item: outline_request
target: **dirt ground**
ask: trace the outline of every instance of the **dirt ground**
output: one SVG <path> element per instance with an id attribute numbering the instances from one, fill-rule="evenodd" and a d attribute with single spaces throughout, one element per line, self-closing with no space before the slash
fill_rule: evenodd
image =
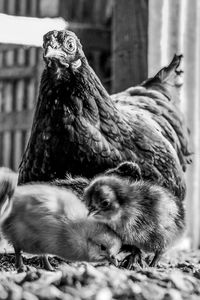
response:
<path id="1" fill-rule="evenodd" d="M 200 251 L 191 252 L 182 252 L 175 253 L 169 257 L 165 257 L 157 268 L 152 268 L 146 267 L 142 269 L 138 267 L 131 271 L 117 268 L 113 266 L 97 265 L 93 265 L 85 263 L 72 263 L 68 264 L 56 258 L 50 258 L 51 263 L 55 268 L 55 272 L 49 272 L 40 268 L 39 257 L 25 258 L 25 264 L 29 266 L 28 272 L 17 273 L 15 267 L 15 259 L 13 254 L 0 254 L 0 299 L 5 300 L 27 300 L 48 299 L 57 300 L 61 299 L 65 300 L 80 299 L 88 300 L 92 299 L 99 300 L 122 299 L 151 300 L 179 300 L 184 299 L 195 300 L 200 299 Z"/>

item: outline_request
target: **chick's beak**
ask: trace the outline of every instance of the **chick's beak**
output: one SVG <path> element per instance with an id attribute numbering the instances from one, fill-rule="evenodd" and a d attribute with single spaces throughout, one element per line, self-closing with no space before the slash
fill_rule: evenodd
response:
<path id="1" fill-rule="evenodd" d="M 114 264 L 117 268 L 118 264 L 118 261 L 114 255 L 109 255 L 108 257 L 108 261 L 112 264 Z"/>

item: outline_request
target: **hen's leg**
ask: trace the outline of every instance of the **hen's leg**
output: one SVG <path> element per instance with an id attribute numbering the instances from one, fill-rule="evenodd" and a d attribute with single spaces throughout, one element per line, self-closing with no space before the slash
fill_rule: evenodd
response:
<path id="1" fill-rule="evenodd" d="M 156 251 L 155 255 L 154 255 L 153 259 L 149 265 L 150 267 L 154 267 L 158 265 L 157 264 L 161 257 L 163 253 L 162 251 Z"/>
<path id="2" fill-rule="evenodd" d="M 54 270 L 50 263 L 48 259 L 48 256 L 47 255 L 43 255 L 42 257 L 41 255 L 41 263 L 43 268 L 49 271 L 54 271 Z"/>
<path id="3" fill-rule="evenodd" d="M 26 271 L 26 267 L 23 262 L 22 252 L 21 249 L 20 249 L 16 247 L 14 248 L 15 252 L 15 264 L 18 272 L 22 272 Z"/>
<path id="4" fill-rule="evenodd" d="M 122 262 L 121 266 L 123 266 L 123 267 L 128 269 L 132 269 L 133 265 L 136 264 L 141 265 L 139 266 L 143 267 L 142 254 L 141 250 L 138 248 L 134 246 L 131 246 L 131 254 L 130 254 L 127 256 L 125 258 Z"/>

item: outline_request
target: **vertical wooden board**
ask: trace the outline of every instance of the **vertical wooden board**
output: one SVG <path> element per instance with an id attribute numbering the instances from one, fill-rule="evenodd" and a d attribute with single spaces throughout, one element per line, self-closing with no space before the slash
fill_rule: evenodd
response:
<path id="1" fill-rule="evenodd" d="M 161 59 L 161 38 L 163 22 L 162 14 L 163 4 L 163 0 L 149 0 L 149 6 L 148 37 L 148 76 L 150 77 L 157 73 L 162 64 Z"/>
<path id="2" fill-rule="evenodd" d="M 20 0 L 19 3 L 19 15 L 24 16 L 26 15 L 26 8 L 27 0 Z"/>
<path id="3" fill-rule="evenodd" d="M 31 109 L 29 110 L 33 109 L 35 102 L 35 79 L 33 78 L 34 79 L 30 79 L 27 83 L 27 109 Z"/>
<path id="4" fill-rule="evenodd" d="M 3 67 L 3 51 L 0 51 L 0 67 Z"/>
<path id="5" fill-rule="evenodd" d="M 40 16 L 43 17 L 47 16 L 50 17 L 55 17 L 59 16 L 59 0 L 50 1 L 48 0 L 40 0 L 39 4 Z"/>
<path id="6" fill-rule="evenodd" d="M 197 116 L 199 112 L 198 108 L 200 95 L 199 90 L 199 28 L 199 16 L 200 18 L 198 0 L 194 0 L 192 6 L 190 1 L 187 0 L 186 5 L 185 11 L 186 15 L 185 34 L 184 43 L 184 72 L 185 76 L 184 85 L 184 96 L 186 97 L 185 106 L 186 117 L 191 133 L 191 137 L 190 142 L 192 146 L 193 150 L 195 154 L 193 157 L 193 164 L 188 168 L 187 175 L 187 197 L 186 201 L 188 214 L 187 215 L 188 219 L 190 236 L 192 237 L 193 247 L 197 248 L 200 244 L 200 206 L 199 199 L 200 195 L 199 188 L 199 167 L 200 169 L 199 158 L 199 115 Z"/>
<path id="7" fill-rule="evenodd" d="M 21 160 L 22 154 L 22 132 L 20 131 L 15 131 L 14 138 L 14 147 L 15 151 L 14 152 L 14 160 L 13 158 L 14 162 L 13 167 L 15 171 L 17 171 Z"/>
<path id="8" fill-rule="evenodd" d="M 12 110 L 12 83 L 7 81 L 5 85 L 5 112 L 11 112 Z"/>
<path id="9" fill-rule="evenodd" d="M 1 131 L 0 136 L 0 166 L 3 166 L 3 134 Z"/>
<path id="10" fill-rule="evenodd" d="M 15 2 L 18 0 L 5 0 L 8 1 L 8 14 L 13 15 L 15 15 Z"/>
<path id="11" fill-rule="evenodd" d="M 7 50 L 5 54 L 5 62 L 6 66 L 11 67 L 9 66 L 13 66 L 14 62 L 14 52 L 11 48 L 11 50 Z"/>
<path id="12" fill-rule="evenodd" d="M 16 84 L 16 110 L 18 111 L 22 111 L 23 106 L 24 92 L 24 80 L 18 80 Z"/>
<path id="13" fill-rule="evenodd" d="M 30 11 L 30 15 L 33 17 L 37 16 L 37 8 L 38 2 L 37 4 L 38 0 L 31 0 L 30 3 L 31 6 Z"/>
<path id="14" fill-rule="evenodd" d="M 31 47 L 29 50 L 29 58 L 30 66 L 36 66 L 36 57 L 37 53 L 36 55 L 37 48 L 35 47 Z"/>
<path id="15" fill-rule="evenodd" d="M 4 131 L 3 138 L 3 166 L 8 167 L 10 167 L 10 161 L 11 145 L 11 136 L 10 132 L 6 131 L 5 133 Z"/>
<path id="16" fill-rule="evenodd" d="M 14 167 L 14 155 L 15 151 L 14 138 L 14 131 L 12 131 L 14 130 L 10 131 L 10 153 L 9 162 L 9 166 L 13 171 Z"/>
<path id="17" fill-rule="evenodd" d="M 180 54 L 181 50 L 181 2 L 183 1 L 177 0 L 168 0 L 169 2 L 169 13 L 168 30 L 169 40 L 167 52 L 167 56 L 169 61 L 171 60 L 175 53 Z"/>
<path id="18" fill-rule="evenodd" d="M 25 52 L 23 48 L 18 48 L 17 51 L 17 64 L 21 66 L 23 66 L 25 63 Z"/>
<path id="19" fill-rule="evenodd" d="M 8 1 L 6 0 L 0 0 L 0 13 L 5 13 L 4 10 L 4 1 Z"/>
<path id="20" fill-rule="evenodd" d="M 3 81 L 0 81 L 0 112 L 4 111 L 3 110 L 3 93 L 4 85 Z"/>
<path id="21" fill-rule="evenodd" d="M 135 85 L 146 79 L 147 75 L 147 46 L 148 24 L 148 0 L 143 0 L 139 1 L 133 0 L 127 0 L 126 2 L 122 0 L 115 0 L 114 10 L 113 25 L 113 92 L 117 92 L 122 90 L 130 86 Z"/>

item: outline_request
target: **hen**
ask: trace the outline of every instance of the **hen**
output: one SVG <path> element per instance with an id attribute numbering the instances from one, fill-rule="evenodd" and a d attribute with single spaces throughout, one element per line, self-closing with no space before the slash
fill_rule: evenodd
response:
<path id="1" fill-rule="evenodd" d="M 175 56 L 169 66 L 163 69 L 154 77 L 144 82 L 139 86 L 130 88 L 118 94 L 110 96 L 102 85 L 98 77 L 89 65 L 82 49 L 81 43 L 73 32 L 67 31 L 50 31 L 44 37 L 44 54 L 45 68 L 42 75 L 38 100 L 34 117 L 30 138 L 20 166 L 19 177 L 19 184 L 31 181 L 50 181 L 55 178 L 64 178 L 66 171 L 73 176 L 79 175 L 91 178 L 95 175 L 115 166 L 124 161 L 135 161 L 141 169 L 143 179 L 152 180 L 168 188 L 182 200 L 185 194 L 185 182 L 183 174 L 190 159 L 190 152 L 188 148 L 188 132 L 177 105 L 178 93 L 176 82 L 179 73 L 177 69 L 181 60 L 181 56 Z"/>

